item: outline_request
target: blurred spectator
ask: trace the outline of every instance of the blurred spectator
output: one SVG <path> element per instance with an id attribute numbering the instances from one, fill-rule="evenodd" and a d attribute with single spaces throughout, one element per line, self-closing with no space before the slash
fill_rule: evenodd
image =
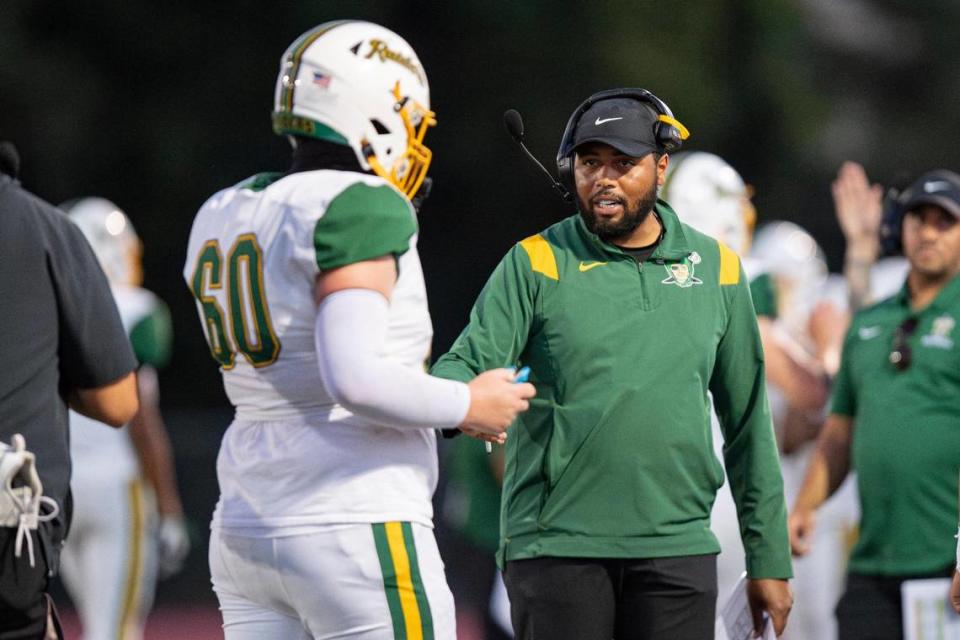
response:
<path id="1" fill-rule="evenodd" d="M 71 522 L 70 469 L 67 407 L 117 428 L 131 419 L 138 406 L 133 356 L 103 272 L 82 233 L 57 209 L 22 189 L 16 179 L 17 158 L 11 146 L 0 149 L 0 296 L 4 301 L 6 326 L 0 337 L 0 356 L 8 365 L 0 373 L 0 442 L 9 442 L 20 433 L 33 453 L 45 496 L 60 505 L 58 515 L 48 519 L 51 512 L 39 513 L 37 496 L 1 501 L 8 512 L 0 515 L 6 526 L 0 527 L 0 638 L 39 638 L 60 633 L 46 592 L 49 579 L 56 573 L 60 548 Z M 0 486 L 2 492 L 12 478 L 8 475 Z M 29 521 L 40 516 L 39 526 Z M 2 467 L 7 474 L 19 470 Z"/>
<path id="2" fill-rule="evenodd" d="M 960 457 L 960 432 L 956 428 L 956 417 L 960 411 L 957 349 L 954 344 L 956 319 L 960 312 L 960 228 L 960 176 L 945 170 L 924 174 L 897 199 L 903 250 L 911 266 L 900 293 L 857 312 L 846 335 L 830 411 L 790 517 L 791 541 L 795 554 L 806 554 L 814 543 L 814 513 L 838 488 L 852 466 L 857 472 L 861 516 L 859 537 L 851 555 L 845 591 L 836 609 L 840 640 L 902 637 L 901 585 L 908 579 L 951 575 L 956 561 L 951 536 L 956 529 L 957 461 Z"/>

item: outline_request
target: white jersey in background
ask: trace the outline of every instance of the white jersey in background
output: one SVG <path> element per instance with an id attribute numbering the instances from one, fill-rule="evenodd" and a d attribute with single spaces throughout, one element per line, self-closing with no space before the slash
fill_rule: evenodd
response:
<path id="1" fill-rule="evenodd" d="M 119 478 L 130 478 L 139 474 L 139 464 L 127 430 L 112 428 L 70 410 L 71 452 L 73 467 L 71 484 L 75 486 L 89 478 L 108 476 Z M 140 287 L 112 285 L 113 294 L 124 326 L 131 341 L 139 364 L 161 367 L 168 361 L 171 348 L 171 336 L 169 312 L 165 304 L 151 292 Z"/>
<path id="2" fill-rule="evenodd" d="M 154 538 L 157 521 L 151 489 L 144 478 L 127 427 L 116 429 L 71 411 L 70 422 L 72 471 L 71 488 L 74 504 L 72 526 L 60 560 L 63 583 L 80 614 L 85 640 L 134 639 L 142 637 L 144 621 L 153 601 L 158 569 L 158 558 Z M 162 367 L 169 358 L 172 338 L 169 313 L 165 304 L 149 291 L 133 286 L 112 285 L 112 290 L 123 323 L 140 364 Z"/>
<path id="3" fill-rule="evenodd" d="M 361 418 L 333 401 L 321 382 L 314 336 L 317 312 L 313 289 L 319 273 L 378 255 L 398 255 L 398 277 L 390 302 L 389 329 L 379 353 L 413 370 L 423 370 L 433 337 L 423 276 L 416 248 L 416 218 L 410 203 L 392 185 L 375 176 L 348 171 L 318 170 L 289 174 L 262 174 L 213 195 L 198 212 L 190 236 L 184 275 L 195 297 L 212 355 L 219 362 L 227 394 L 237 413 L 223 439 L 217 465 L 221 494 L 212 525 L 239 535 L 271 537 L 311 532 L 325 525 L 401 521 L 432 526 L 431 498 L 437 481 L 436 439 L 431 429 L 400 429 Z"/>

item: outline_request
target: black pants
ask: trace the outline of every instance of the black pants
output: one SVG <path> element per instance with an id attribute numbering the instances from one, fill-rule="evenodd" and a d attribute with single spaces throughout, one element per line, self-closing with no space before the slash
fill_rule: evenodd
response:
<path id="1" fill-rule="evenodd" d="M 48 582 L 48 566 L 45 548 L 36 531 L 29 532 L 33 539 L 35 563 L 34 567 L 30 566 L 26 543 L 24 542 L 20 559 L 15 557 L 16 528 L 8 527 L 0 527 L 0 640 L 33 640 L 43 638 L 46 629 L 48 609 L 46 594 Z"/>
<path id="2" fill-rule="evenodd" d="M 709 640 L 713 639 L 717 592 L 716 555 L 708 555 L 645 559 L 607 559 L 546 557 L 507 562 L 504 577 L 511 604 L 512 623 L 518 640 Z"/>
<path id="3" fill-rule="evenodd" d="M 952 565 L 942 571 L 931 574 L 911 576 L 877 576 L 849 573 L 845 591 L 837 605 L 836 611 L 839 640 L 902 640 L 903 618 L 901 600 L 901 588 L 904 581 L 911 579 L 950 577 L 954 571 Z"/>

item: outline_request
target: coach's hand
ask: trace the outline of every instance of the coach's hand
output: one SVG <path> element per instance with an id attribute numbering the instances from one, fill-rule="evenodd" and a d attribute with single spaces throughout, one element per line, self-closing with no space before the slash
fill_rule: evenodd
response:
<path id="1" fill-rule="evenodd" d="M 749 579 L 747 586 L 747 595 L 752 615 L 755 634 L 759 637 L 763 630 L 763 612 L 767 613 L 771 620 L 775 634 L 779 636 L 783 633 L 793 602 L 792 592 L 787 580 L 775 579 Z"/>
<path id="2" fill-rule="evenodd" d="M 492 442 L 503 443 L 504 433 L 516 418 L 519 413 L 529 408 L 528 399 L 536 395 L 536 390 L 530 383 L 515 383 L 515 373 L 512 369 L 502 368 L 484 372 L 468 383 L 471 395 L 470 406 L 465 419 L 459 428 L 467 434 Z"/>

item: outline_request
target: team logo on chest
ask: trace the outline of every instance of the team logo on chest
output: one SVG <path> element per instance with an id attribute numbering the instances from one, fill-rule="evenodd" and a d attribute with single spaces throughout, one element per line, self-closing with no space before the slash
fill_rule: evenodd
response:
<path id="1" fill-rule="evenodd" d="M 929 334 L 922 336 L 921 341 L 924 346 L 945 349 L 952 349 L 954 344 L 950 336 L 956 324 L 955 319 L 947 314 L 934 319 Z"/>
<path id="2" fill-rule="evenodd" d="M 702 284 L 702 280 L 695 276 L 695 266 L 701 262 L 701 258 L 697 252 L 693 252 L 678 262 L 667 263 L 663 265 L 669 276 L 660 282 L 663 284 L 673 284 L 681 288 L 688 288 L 693 286 Z"/>

